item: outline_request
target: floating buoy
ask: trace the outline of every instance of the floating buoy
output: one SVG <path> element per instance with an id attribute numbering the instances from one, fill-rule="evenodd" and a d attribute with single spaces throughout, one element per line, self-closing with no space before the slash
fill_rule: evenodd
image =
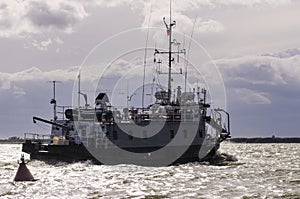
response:
<path id="1" fill-rule="evenodd" d="M 26 162 L 25 161 L 23 153 L 21 156 L 21 162 L 18 161 L 19 165 L 19 167 L 17 171 L 16 175 L 14 179 L 14 181 L 35 181 L 34 177 L 32 175 L 26 165 L 28 163 Z"/>

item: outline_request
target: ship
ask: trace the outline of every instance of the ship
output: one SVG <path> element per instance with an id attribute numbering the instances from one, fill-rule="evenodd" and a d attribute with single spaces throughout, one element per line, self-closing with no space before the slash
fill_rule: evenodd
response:
<path id="1" fill-rule="evenodd" d="M 126 107 L 121 110 L 111 104 L 109 94 L 105 92 L 98 92 L 91 107 L 87 102 L 87 95 L 83 94 L 78 86 L 78 96 L 83 95 L 86 101 L 85 106 L 74 106 L 70 107 L 58 106 L 55 95 L 56 82 L 53 80 L 53 98 L 50 102 L 53 106 L 54 118 L 49 120 L 38 117 L 33 117 L 33 123 L 40 122 L 51 125 L 51 131 L 49 135 L 42 135 L 34 133 L 25 133 L 22 148 L 23 152 L 30 154 L 31 159 L 73 162 L 90 160 L 97 164 L 131 164 L 151 166 L 164 166 L 199 161 L 208 161 L 216 155 L 221 143 L 231 137 L 230 128 L 229 113 L 221 108 L 213 108 L 207 101 L 207 90 L 199 87 L 189 91 L 179 85 L 172 91 L 172 82 L 174 74 L 172 70 L 174 59 L 174 54 L 186 53 L 185 50 L 173 51 L 174 40 L 172 40 L 172 30 L 177 22 L 171 20 L 170 13 L 170 22 L 166 22 L 165 17 L 163 20 L 167 30 L 168 42 L 168 50 L 154 49 L 154 55 L 167 55 L 167 87 L 161 87 L 154 94 L 155 101 L 145 107 L 143 99 L 142 107 Z M 153 61 L 161 63 L 161 59 Z M 209 133 L 213 129 L 215 133 Z"/>

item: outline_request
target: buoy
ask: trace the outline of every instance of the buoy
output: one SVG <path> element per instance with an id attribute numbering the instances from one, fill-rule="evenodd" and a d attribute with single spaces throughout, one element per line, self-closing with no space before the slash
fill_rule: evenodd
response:
<path id="1" fill-rule="evenodd" d="M 19 167 L 17 171 L 16 175 L 14 179 L 14 181 L 35 181 L 34 177 L 32 175 L 26 165 L 27 163 L 24 158 L 24 154 L 22 154 L 21 157 L 21 162 L 18 161 L 19 165 Z"/>

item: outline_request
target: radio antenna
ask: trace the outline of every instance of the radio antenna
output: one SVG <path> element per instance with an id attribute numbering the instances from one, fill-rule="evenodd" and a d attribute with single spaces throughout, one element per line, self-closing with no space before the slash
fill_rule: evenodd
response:
<path id="1" fill-rule="evenodd" d="M 196 15 L 193 25 L 191 35 L 188 48 L 186 61 L 185 74 L 185 81 L 184 90 L 186 93 L 187 81 L 187 71 L 189 60 L 190 51 L 191 45 L 192 40 L 195 26 L 197 20 L 197 16 Z"/>
<path id="2" fill-rule="evenodd" d="M 58 81 L 53 80 L 55 81 L 51 81 L 48 83 L 53 83 L 53 97 L 50 102 L 50 104 L 53 104 L 53 120 L 56 121 L 57 119 L 57 112 L 56 107 L 57 109 L 56 93 L 56 83 L 60 83 L 62 82 Z"/>
<path id="3" fill-rule="evenodd" d="M 144 106 L 145 90 L 145 78 L 147 59 L 147 54 L 148 42 L 149 38 L 150 26 L 152 11 L 153 2 L 151 2 L 151 6 L 150 11 L 148 23 L 147 35 L 146 40 L 144 56 L 144 61 L 143 76 L 142 93 L 142 111 L 144 111 Z"/>

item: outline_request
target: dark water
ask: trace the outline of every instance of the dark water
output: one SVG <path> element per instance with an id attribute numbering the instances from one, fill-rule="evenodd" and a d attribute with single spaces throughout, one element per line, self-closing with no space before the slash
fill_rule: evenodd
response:
<path id="1" fill-rule="evenodd" d="M 300 198 L 300 144 L 245 144 L 223 143 L 220 152 L 235 156 L 238 160 L 237 162 L 222 162 L 222 166 L 210 165 L 207 163 L 193 163 L 176 166 L 164 167 L 144 167 L 132 165 L 120 165 L 114 166 L 98 165 L 94 165 L 89 162 L 75 163 L 71 164 L 59 163 L 52 165 L 46 164 L 40 161 L 31 161 L 28 166 L 33 176 L 39 180 L 35 182 L 12 182 L 18 166 L 16 162 L 20 156 L 21 145 L 0 144 L 0 152 L 1 156 L 0 163 L 0 197 L 3 198 L 244 198 Z"/>

